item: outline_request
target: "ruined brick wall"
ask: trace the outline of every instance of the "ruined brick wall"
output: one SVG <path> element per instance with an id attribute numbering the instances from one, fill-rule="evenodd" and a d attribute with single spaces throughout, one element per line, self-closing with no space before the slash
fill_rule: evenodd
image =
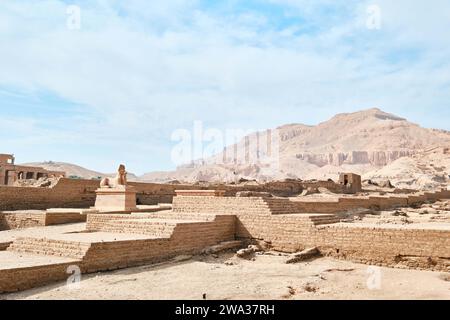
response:
<path id="1" fill-rule="evenodd" d="M 145 263 L 151 263 L 163 261 L 175 256 L 183 254 L 198 254 L 206 247 L 225 241 L 235 240 L 235 216 L 216 216 L 213 222 L 206 222 L 184 223 L 177 225 L 169 238 L 101 243 L 92 244 L 84 260 L 88 272 L 103 270 L 114 268 L 120 268 L 134 266 Z M 88 222 L 91 218 L 91 215 L 89 215 Z"/>
<path id="2" fill-rule="evenodd" d="M 450 261 L 450 230 L 440 230 L 424 229 L 361 226 L 349 224 L 322 224 L 336 222 L 331 218 L 327 221 L 322 221 L 317 225 L 309 218 L 296 215 L 262 215 L 258 216 L 243 213 L 238 216 L 236 233 L 238 238 L 255 238 L 270 242 L 274 249 L 285 252 L 297 252 L 309 247 L 318 247 L 322 253 L 339 258 L 347 259 L 358 262 L 376 265 L 391 266 L 404 266 L 421 269 L 430 269 L 448 271 L 448 265 Z"/>
<path id="3" fill-rule="evenodd" d="M 443 190 L 435 192 L 427 192 L 422 194 L 358 197 L 341 197 L 333 199 L 312 199 L 290 198 L 282 198 L 270 197 L 266 198 L 258 197 L 216 197 L 194 196 L 180 196 L 174 197 L 173 204 L 173 210 L 176 212 L 207 213 L 240 214 L 244 211 L 251 211 L 257 213 L 287 214 L 300 213 L 322 213 L 324 214 L 344 212 L 355 209 L 368 209 L 381 210 L 418 204 L 428 200 L 434 201 L 440 199 L 445 199 L 450 198 L 450 190 Z"/>
<path id="4" fill-rule="evenodd" d="M 191 196 L 180 196 L 174 197 L 173 204 L 173 212 L 192 213 L 228 214 L 236 215 L 243 211 L 255 214 L 259 214 L 263 213 L 270 214 L 270 210 L 263 198 L 257 197 L 215 197 L 203 196 L 199 197 Z"/>
<path id="5" fill-rule="evenodd" d="M 95 205 L 95 191 L 99 186 L 99 181 L 95 180 L 79 180 L 63 178 L 52 188 L 14 187 L 0 186 L 0 211 L 11 210 L 39 209 L 58 208 L 88 208 Z M 147 183 L 130 182 L 137 190 L 137 204 L 148 205 L 155 205 L 159 203 L 172 203 L 176 189 L 198 189 L 202 190 L 209 189 L 225 190 L 227 196 L 234 196 L 237 192 L 244 191 L 266 192 L 285 197 L 299 195 L 307 186 L 325 187 L 335 192 L 345 192 L 340 185 L 333 182 L 325 181 L 312 182 L 290 181 L 272 182 L 262 185 L 238 185 L 234 186 L 226 185 L 209 185 L 205 186 L 191 185 L 178 185 Z"/>
<path id="6" fill-rule="evenodd" d="M 95 191 L 99 186 L 99 181 L 93 180 L 80 180 L 63 178 L 52 188 L 13 187 L 0 186 L 0 211 L 13 210 L 41 209 L 58 208 L 88 208 L 95 205 Z M 175 192 L 173 191 L 181 186 L 157 184 L 137 183 L 129 183 L 137 188 L 137 204 L 151 205 L 161 203 L 171 203 Z M 182 186 L 182 188 L 194 188 L 191 186 Z"/>
<path id="7" fill-rule="evenodd" d="M 340 219 L 338 215 L 328 214 L 280 214 L 287 211 L 285 206 L 282 210 L 270 206 L 270 199 L 254 198 L 187 197 L 175 197 L 174 202 L 174 211 L 186 214 L 197 212 L 218 212 L 237 215 L 236 237 L 246 239 L 253 238 L 270 242 L 275 250 L 287 252 L 294 252 L 302 250 L 308 247 L 318 247 L 325 254 L 358 262 L 390 266 L 405 266 L 413 268 L 418 268 L 448 271 L 448 264 L 450 260 L 450 230 L 440 230 L 384 227 L 371 227 L 337 223 Z M 353 208 L 369 208 L 375 206 L 382 209 L 406 205 L 411 202 L 435 199 L 450 198 L 450 192 L 446 190 L 439 192 L 408 197 L 404 196 L 378 197 L 342 198 L 332 203 L 299 202 L 297 209 L 336 212 L 340 212 Z M 282 207 L 289 201 L 281 200 Z"/>
<path id="8" fill-rule="evenodd" d="M 72 223 L 85 222 L 86 220 L 86 215 L 82 215 L 78 213 L 48 213 L 44 211 L 40 212 L 22 212 L 18 211 L 13 213 L 0 213 L 0 231 L 5 230 L 17 229 L 33 227 L 53 225 Z"/>
<path id="9" fill-rule="evenodd" d="M 45 224 L 46 226 L 53 225 L 65 224 L 74 223 L 85 222 L 87 217 L 85 214 L 75 213 L 47 213 L 49 212 L 45 213 Z"/>
<path id="10" fill-rule="evenodd" d="M 0 186 L 0 210 L 20 210 L 35 209 L 62 208 L 78 207 L 85 208 L 92 206 L 95 202 L 95 195 L 94 191 L 98 188 L 100 182 L 89 180 L 75 180 L 62 178 L 53 188 L 14 187 Z"/>
<path id="11" fill-rule="evenodd" d="M 0 231 L 5 230 L 9 229 L 8 228 L 5 217 L 5 214 L 0 212 Z"/>
<path id="12" fill-rule="evenodd" d="M 40 213 L 4 213 L 0 214 L 0 230 L 6 230 L 24 228 L 34 227 L 41 226 L 45 226 L 45 213 L 44 212 Z"/>
<path id="13" fill-rule="evenodd" d="M 69 266 L 78 265 L 75 261 L 66 263 L 47 265 L 42 265 L 31 268 L 14 268 L 2 270 L 0 276 L 0 293 L 7 292 L 14 292 L 44 285 L 52 281 L 65 280 L 71 275 L 67 271 Z"/>

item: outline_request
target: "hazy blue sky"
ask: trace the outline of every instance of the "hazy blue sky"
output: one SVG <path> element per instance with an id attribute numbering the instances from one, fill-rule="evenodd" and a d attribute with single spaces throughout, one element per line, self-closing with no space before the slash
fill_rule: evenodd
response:
<path id="1" fill-rule="evenodd" d="M 170 136 L 178 128 L 191 129 L 195 120 L 202 120 L 205 128 L 236 128 L 257 130 L 295 122 L 314 124 L 327 119 L 337 113 L 377 107 L 425 126 L 450 130 L 450 36 L 450 2 L 446 0 L 381 0 L 377 1 L 293 0 L 206 1 L 188 0 L 161 1 L 134 0 L 61 1 L 51 0 L 2 0 L 0 8 L 0 152 L 15 153 L 19 162 L 50 160 L 72 162 L 100 171 L 113 172 L 120 161 L 127 164 L 129 171 L 140 173 L 174 168 L 170 154 L 175 143 Z M 76 5 L 81 9 L 78 29 L 76 11 L 67 11 L 69 5 Z"/>

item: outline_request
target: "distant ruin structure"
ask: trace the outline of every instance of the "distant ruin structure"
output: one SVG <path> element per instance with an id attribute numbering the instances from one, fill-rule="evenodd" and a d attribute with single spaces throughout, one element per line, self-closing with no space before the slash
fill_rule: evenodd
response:
<path id="1" fill-rule="evenodd" d="M 61 171 L 53 171 L 47 170 L 41 167 L 23 166 L 19 165 L 15 165 L 15 159 L 14 155 L 8 154 L 0 154 L 0 185 L 12 186 L 16 181 L 21 180 L 37 180 L 41 178 L 48 177 L 65 177 L 66 173 Z"/>
<path id="2" fill-rule="evenodd" d="M 357 193 L 362 191 L 362 187 L 361 176 L 357 174 L 353 173 L 341 173 L 339 177 L 339 184 L 343 186 L 349 190 L 349 193 Z"/>

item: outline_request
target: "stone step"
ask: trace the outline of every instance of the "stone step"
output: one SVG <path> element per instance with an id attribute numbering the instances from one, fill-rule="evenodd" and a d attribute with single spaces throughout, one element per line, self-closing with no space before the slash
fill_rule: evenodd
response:
<path id="1" fill-rule="evenodd" d="M 117 233 L 127 233 L 148 235 L 157 237 L 166 238 L 170 238 L 177 223 L 169 221 L 159 221 L 155 219 L 126 219 L 122 220 L 111 220 L 104 223 L 95 228 L 99 231 Z"/>
<path id="2" fill-rule="evenodd" d="M 43 238 L 25 238 L 17 238 L 7 249 L 7 251 L 17 252 L 21 252 L 39 255 L 46 255 L 79 259 L 82 259 L 90 247 L 90 243 L 83 243 L 70 241 L 49 239 Z"/>

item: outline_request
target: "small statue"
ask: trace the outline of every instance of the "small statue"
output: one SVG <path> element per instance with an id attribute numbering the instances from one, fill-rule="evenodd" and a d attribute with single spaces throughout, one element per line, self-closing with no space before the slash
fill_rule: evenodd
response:
<path id="1" fill-rule="evenodd" d="M 127 173 L 123 164 L 122 163 L 119 167 L 118 171 L 118 175 L 116 177 L 117 181 L 117 185 L 127 185 Z"/>
<path id="2" fill-rule="evenodd" d="M 127 184 L 127 173 L 124 165 L 122 163 L 119 167 L 118 172 L 115 178 L 109 178 L 107 177 L 101 180 L 100 185 L 101 188 L 115 188 L 119 186 L 126 186 Z"/>

